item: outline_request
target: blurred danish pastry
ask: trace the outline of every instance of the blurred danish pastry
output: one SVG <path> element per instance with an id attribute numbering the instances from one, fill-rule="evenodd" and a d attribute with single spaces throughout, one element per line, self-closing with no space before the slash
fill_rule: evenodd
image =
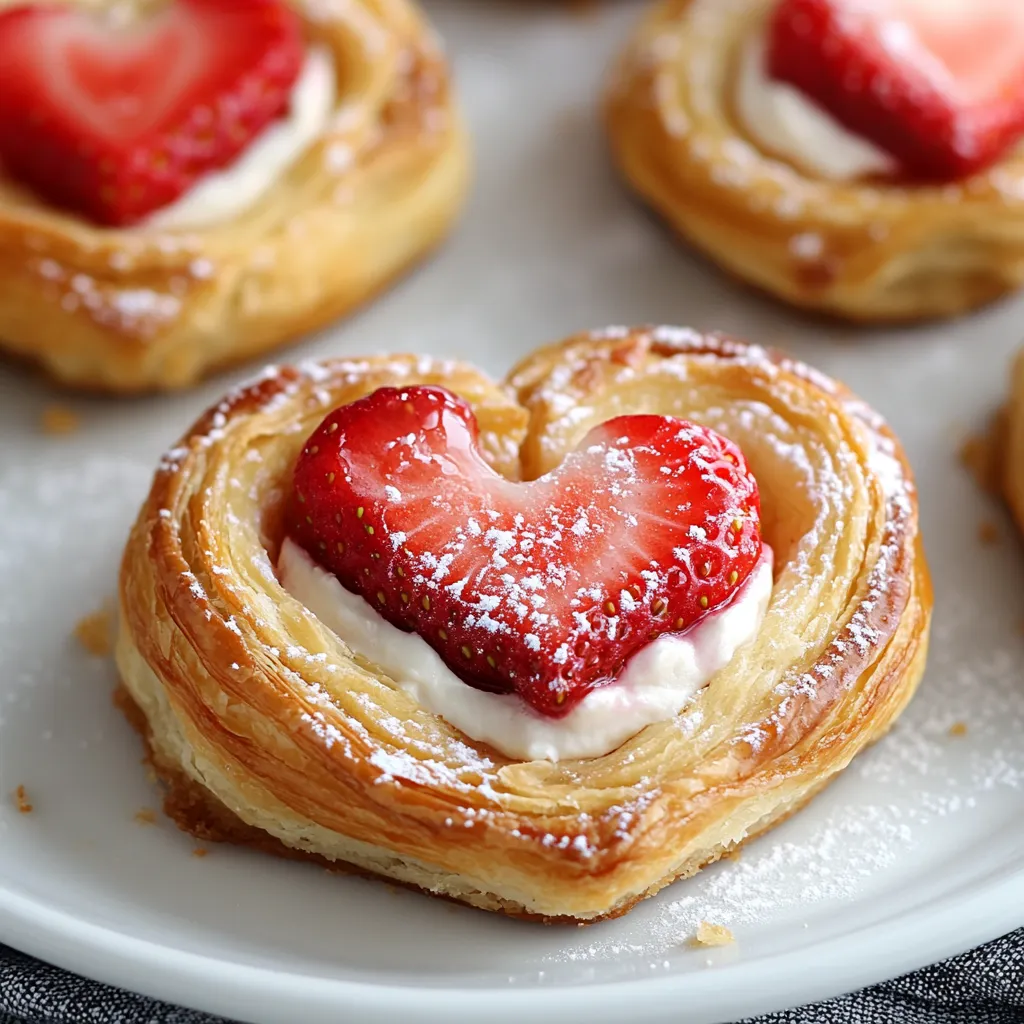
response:
<path id="1" fill-rule="evenodd" d="M 151 5 L 86 5 L 0 8 L 0 347 L 39 364 L 65 384 L 122 392 L 183 387 L 215 368 L 245 360 L 324 325 L 372 295 L 442 238 L 460 206 L 467 181 L 467 146 L 438 41 L 410 0 L 362 0 L 336 5 L 303 0 L 174 0 L 154 11 Z M 117 54 L 119 73 L 104 70 L 111 53 Z M 116 35 L 126 16 L 134 30 Z"/>
<path id="2" fill-rule="evenodd" d="M 862 321 L 911 320 L 960 314 L 1016 288 L 1024 281 L 1024 159 L 1019 142 L 1024 126 L 1024 6 L 999 0 L 980 3 L 917 5 L 825 0 L 661 0 L 643 20 L 617 65 L 606 101 L 606 123 L 615 160 L 631 186 L 682 235 L 731 273 L 797 306 Z"/>

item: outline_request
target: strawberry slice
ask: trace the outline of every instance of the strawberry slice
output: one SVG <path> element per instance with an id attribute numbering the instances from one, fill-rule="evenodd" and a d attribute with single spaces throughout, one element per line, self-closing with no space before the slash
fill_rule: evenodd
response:
<path id="1" fill-rule="evenodd" d="M 879 145 L 899 160 L 909 175 L 932 180 L 956 180 L 996 162 L 1024 133 L 1024 4 L 1019 0 L 781 0 L 770 23 L 768 66 L 771 76 L 794 85 L 853 132 Z"/>
<path id="2" fill-rule="evenodd" d="M 297 462 L 287 522 L 290 536 L 352 591 L 360 594 L 392 624 L 422 636 L 464 681 L 483 690 L 517 693 L 541 714 L 560 717 L 592 689 L 614 677 L 628 657 L 660 634 L 684 631 L 733 598 L 757 562 L 761 551 L 758 488 L 737 447 L 707 428 L 665 416 L 625 415 L 594 429 L 558 469 L 530 483 L 510 483 L 489 467 L 480 453 L 476 419 L 466 402 L 439 387 L 420 387 L 386 388 L 331 413 L 311 436 Z"/>
<path id="3" fill-rule="evenodd" d="M 302 27 L 297 15 L 280 0 L 178 0 L 154 16 L 126 27 L 78 9 L 46 5 L 9 8 L 0 13 L 0 166 L 54 204 L 74 210 L 103 225 L 127 225 L 178 198 L 203 174 L 228 164 L 267 124 L 287 109 L 291 89 L 303 62 Z"/>

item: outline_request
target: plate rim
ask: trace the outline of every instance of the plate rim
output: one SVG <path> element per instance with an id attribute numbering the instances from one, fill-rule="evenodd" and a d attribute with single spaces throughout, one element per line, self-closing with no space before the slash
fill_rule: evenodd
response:
<path id="1" fill-rule="evenodd" d="M 305 1024 L 325 1024 L 342 1012 L 350 1024 L 394 1014 L 411 1024 L 475 1023 L 484 1009 L 490 1024 L 521 1024 L 524 1012 L 585 1012 L 591 1024 L 615 1024 L 625 1018 L 647 1022 L 680 1021 L 680 995 L 688 1000 L 687 1024 L 720 1024 L 829 998 L 902 975 L 997 938 L 1024 924 L 1024 864 L 1002 864 L 984 876 L 933 901 L 810 946 L 745 963 L 721 964 L 702 971 L 593 984 L 574 984 L 531 987 L 394 985 L 320 977 L 247 965 L 141 939 L 50 906 L 0 884 L 0 941 L 49 963 L 99 981 L 171 1003 L 256 1024 L 289 1024 L 301 1010 Z M 796 957 L 800 970 L 791 969 Z"/>

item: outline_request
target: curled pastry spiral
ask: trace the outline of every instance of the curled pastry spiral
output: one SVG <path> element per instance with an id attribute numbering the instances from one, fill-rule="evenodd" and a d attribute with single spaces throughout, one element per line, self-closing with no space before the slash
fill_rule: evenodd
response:
<path id="1" fill-rule="evenodd" d="M 200 834 L 325 858 L 492 910 L 550 920 L 589 921 L 615 915 L 770 827 L 803 805 L 862 749 L 883 734 L 909 699 L 923 670 L 932 597 L 917 531 L 916 494 L 901 448 L 882 421 L 840 385 L 781 355 L 723 338 L 663 327 L 584 334 L 530 356 L 499 386 L 466 366 L 410 357 L 345 360 L 281 370 L 229 396 L 197 423 L 161 465 L 126 548 L 121 577 L 120 671 L 159 770 L 171 787 L 168 808 L 182 826 Z M 643 412 L 684 416 L 709 425 L 740 443 L 760 483 L 764 535 L 777 557 L 774 592 L 761 630 L 676 718 L 647 727 L 610 754 L 588 760 L 516 762 L 459 733 L 415 702 L 372 664 L 354 654 L 282 587 L 274 570 L 292 464 L 309 433 L 327 411 L 386 384 L 441 383 L 467 399 L 478 414 L 487 458 L 504 475 L 529 479 L 555 466 L 589 428 L 621 413 Z"/>
<path id="2" fill-rule="evenodd" d="M 741 50 L 763 27 L 775 0 L 660 0 L 639 26 L 616 67 L 604 110 L 615 160 L 632 187 L 682 235 L 729 272 L 793 304 L 861 321 L 913 320 L 957 314 L 990 301 L 1024 284 L 1024 151 L 1018 151 L 986 171 L 954 185 L 928 186 L 879 179 L 842 182 L 818 178 L 764 151 L 744 126 L 735 106 Z"/>
<path id="3" fill-rule="evenodd" d="M 122 392 L 183 387 L 216 368 L 248 359 L 331 321 L 376 292 L 442 238 L 460 206 L 468 175 L 467 143 L 450 87 L 448 70 L 434 34 L 411 0 L 353 0 L 349 3 L 291 0 L 303 17 L 309 44 L 325 49 L 335 63 L 336 105 L 323 132 L 242 214 L 192 228 L 161 228 L 158 223 L 122 230 L 99 227 L 41 203 L 25 189 L 0 176 L 0 347 L 41 365 L 53 376 L 70 385 Z"/>

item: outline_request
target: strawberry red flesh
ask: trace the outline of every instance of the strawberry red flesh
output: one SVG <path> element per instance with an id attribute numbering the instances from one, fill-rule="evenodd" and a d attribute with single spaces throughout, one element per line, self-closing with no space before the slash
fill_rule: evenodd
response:
<path id="1" fill-rule="evenodd" d="M 273 120 L 287 110 L 291 91 L 303 62 L 302 26 L 297 15 L 280 0 L 179 0 L 148 19 L 126 27 L 116 27 L 81 9 L 39 4 L 0 11 L 0 167 L 52 204 L 75 211 L 101 225 L 129 225 L 180 197 L 204 174 L 226 166 Z"/>
<path id="2" fill-rule="evenodd" d="M 768 71 L 775 78 L 792 84 L 853 132 L 888 151 L 911 177 L 937 181 L 961 179 L 996 162 L 1024 135 L 1024 2 L 1015 0 L 782 0 L 773 14 L 769 31 Z"/>
<path id="3" fill-rule="evenodd" d="M 518 694 L 539 713 L 555 717 L 566 713 L 593 688 L 612 679 L 632 653 L 662 634 L 685 631 L 735 597 L 761 553 L 758 488 L 737 447 L 709 429 L 669 417 L 646 415 L 621 416 L 591 431 L 556 470 L 530 483 L 511 483 L 489 467 L 480 452 L 476 420 L 468 404 L 442 388 L 421 386 L 402 389 L 386 388 L 331 413 L 309 439 L 298 460 L 288 515 L 289 536 L 394 625 L 422 636 L 463 680 L 479 689 Z"/>

